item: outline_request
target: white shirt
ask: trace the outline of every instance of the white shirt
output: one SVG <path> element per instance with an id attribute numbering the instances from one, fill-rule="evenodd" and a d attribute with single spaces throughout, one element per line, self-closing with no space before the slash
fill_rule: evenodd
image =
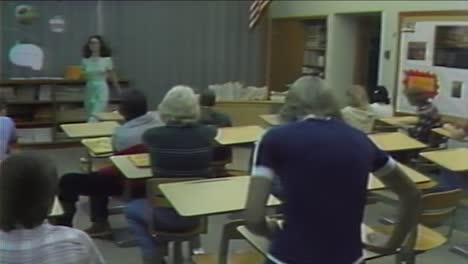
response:
<path id="1" fill-rule="evenodd" d="M 374 103 L 370 105 L 370 109 L 374 114 L 377 118 L 381 118 L 392 117 L 393 115 L 393 109 L 391 105 L 390 104 L 386 104 Z"/>
<path id="2" fill-rule="evenodd" d="M 3 264 L 104 264 L 105 262 L 101 254 L 87 234 L 79 230 L 67 227 L 59 226 L 55 226 L 45 223 L 33 229 L 16 229 L 9 232 L 0 231 L 0 263 Z"/>
<path id="3" fill-rule="evenodd" d="M 154 127 L 163 125 L 163 123 L 160 119 L 158 114 L 153 112 L 148 112 L 147 114 L 131 120 L 119 127 L 115 128 L 112 139 L 113 143 L 114 150 L 118 151 L 126 149 L 133 146 L 138 145 L 142 143 L 142 136 L 145 131 L 149 129 Z"/>
<path id="4" fill-rule="evenodd" d="M 365 110 L 349 106 L 347 106 L 341 110 L 342 115 L 345 122 L 353 127 L 362 131 L 365 133 L 369 133 L 372 132 L 375 120 L 375 116 L 373 112 L 369 109 L 370 110 Z"/>

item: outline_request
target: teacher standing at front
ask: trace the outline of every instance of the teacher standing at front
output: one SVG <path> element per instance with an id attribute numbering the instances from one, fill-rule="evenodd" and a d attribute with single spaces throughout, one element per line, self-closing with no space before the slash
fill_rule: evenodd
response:
<path id="1" fill-rule="evenodd" d="M 106 111 L 109 99 L 109 87 L 107 83 L 108 77 L 120 95 L 120 88 L 117 77 L 115 72 L 110 49 L 99 35 L 94 35 L 89 37 L 87 42 L 83 48 L 82 71 L 86 79 L 86 87 L 84 104 L 88 122 L 96 122 L 97 120 L 95 116 L 98 113 Z"/>

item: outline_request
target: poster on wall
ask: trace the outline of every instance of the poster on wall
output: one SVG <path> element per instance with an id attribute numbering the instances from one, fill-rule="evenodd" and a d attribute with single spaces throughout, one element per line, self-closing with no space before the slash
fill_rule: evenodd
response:
<path id="1" fill-rule="evenodd" d="M 415 113 L 415 108 L 411 106 L 404 95 L 404 91 L 410 86 L 432 93 L 433 102 L 442 114 L 457 117 L 468 117 L 468 75 L 468 21 L 421 21 L 412 23 L 410 28 L 407 24 L 402 24 L 401 33 L 399 65 L 397 84 L 396 112 L 407 113 Z"/>

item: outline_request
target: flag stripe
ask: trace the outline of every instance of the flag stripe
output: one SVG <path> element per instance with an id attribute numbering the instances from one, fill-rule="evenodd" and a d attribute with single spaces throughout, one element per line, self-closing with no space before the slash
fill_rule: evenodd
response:
<path id="1" fill-rule="evenodd" d="M 272 0 L 254 0 L 250 6 L 249 11 L 250 12 L 249 17 L 249 28 L 251 28 L 255 27 L 256 24 L 260 18 L 263 12 L 263 11 L 268 5 L 271 1 Z"/>

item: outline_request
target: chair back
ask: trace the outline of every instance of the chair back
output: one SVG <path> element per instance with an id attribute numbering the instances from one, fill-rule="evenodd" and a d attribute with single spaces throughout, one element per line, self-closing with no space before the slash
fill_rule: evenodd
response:
<path id="1" fill-rule="evenodd" d="M 444 221 L 455 213 L 457 206 L 459 202 L 463 196 L 463 190 L 458 188 L 452 190 L 432 193 L 426 194 L 422 196 L 422 208 L 420 216 L 420 223 L 427 226 L 432 227 L 441 225 Z"/>

